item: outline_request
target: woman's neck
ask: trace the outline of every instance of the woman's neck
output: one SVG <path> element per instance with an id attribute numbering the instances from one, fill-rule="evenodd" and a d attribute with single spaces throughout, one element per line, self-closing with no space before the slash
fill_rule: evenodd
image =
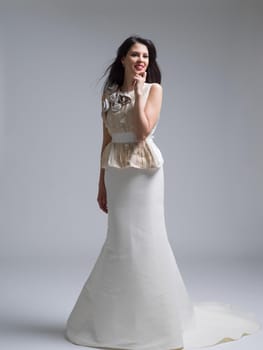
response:
<path id="1" fill-rule="evenodd" d="M 132 78 L 128 79 L 129 78 L 124 78 L 124 82 L 123 83 L 121 87 L 120 85 L 120 90 L 124 92 L 130 91 L 134 90 L 134 85 L 133 80 Z"/>

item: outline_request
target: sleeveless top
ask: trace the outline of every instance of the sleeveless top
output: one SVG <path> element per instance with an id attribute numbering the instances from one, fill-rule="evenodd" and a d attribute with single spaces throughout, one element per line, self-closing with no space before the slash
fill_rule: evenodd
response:
<path id="1" fill-rule="evenodd" d="M 135 101 L 135 95 L 134 91 L 128 92 L 121 92 L 116 85 L 109 89 L 107 89 L 103 95 L 102 102 L 102 111 L 101 115 L 107 129 L 112 138 L 110 142 L 105 147 L 101 156 L 101 167 L 104 168 L 110 167 L 123 168 L 131 167 L 138 168 L 160 168 L 164 161 L 161 152 L 153 140 L 155 131 L 159 120 L 159 116 L 155 125 L 148 136 L 143 141 L 138 141 L 134 131 L 135 129 L 133 114 L 133 109 Z M 146 102 L 152 84 L 148 83 L 144 83 L 143 92 L 142 97 L 143 95 L 144 102 Z"/>

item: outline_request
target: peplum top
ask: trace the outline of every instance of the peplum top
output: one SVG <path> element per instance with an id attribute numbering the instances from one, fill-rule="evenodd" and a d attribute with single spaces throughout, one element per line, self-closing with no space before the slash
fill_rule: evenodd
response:
<path id="1" fill-rule="evenodd" d="M 134 116 L 134 111 L 135 95 L 134 91 L 126 92 L 121 92 L 116 85 L 109 89 L 107 89 L 103 95 L 102 102 L 102 111 L 101 115 L 107 129 L 112 139 L 105 147 L 101 156 L 101 168 L 113 167 L 122 168 L 132 167 L 144 169 L 147 168 L 160 168 L 164 161 L 161 152 L 153 140 L 155 131 L 159 120 L 159 118 L 149 134 L 144 140 L 138 141 L 135 133 Z M 142 97 L 143 95 L 144 102 L 146 102 L 152 84 L 148 83 L 144 83 L 143 92 Z"/>

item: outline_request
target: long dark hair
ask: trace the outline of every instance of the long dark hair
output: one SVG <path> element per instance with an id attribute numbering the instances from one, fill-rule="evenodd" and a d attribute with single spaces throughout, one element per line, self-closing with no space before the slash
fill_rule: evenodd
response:
<path id="1" fill-rule="evenodd" d="M 151 40 L 143 38 L 137 35 L 134 35 L 127 38 L 119 47 L 117 51 L 117 55 L 113 63 L 108 66 L 103 75 L 103 76 L 108 75 L 103 86 L 103 91 L 112 86 L 116 85 L 119 87 L 121 87 L 124 81 L 124 68 L 121 61 L 122 58 L 127 55 L 128 52 L 132 45 L 136 43 L 140 43 L 144 45 L 148 48 L 149 58 L 149 64 L 147 69 L 147 73 L 146 82 L 151 83 L 161 83 L 161 74 L 160 69 L 156 61 L 157 55 L 155 46 Z"/>

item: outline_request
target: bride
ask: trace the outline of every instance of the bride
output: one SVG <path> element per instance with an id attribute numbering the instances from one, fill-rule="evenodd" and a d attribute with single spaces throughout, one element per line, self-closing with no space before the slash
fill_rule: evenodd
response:
<path id="1" fill-rule="evenodd" d="M 243 311 L 232 305 L 214 301 L 193 302 L 188 293 L 169 242 L 165 224 L 164 207 L 164 159 L 160 150 L 153 140 L 155 131 L 160 117 L 163 90 L 161 84 L 161 74 L 156 59 L 156 49 L 152 41 L 138 36 L 131 36 L 124 41 L 118 49 L 116 58 L 106 71 L 107 77 L 105 81 L 102 98 L 102 114 L 103 132 L 97 202 L 101 210 L 108 215 L 107 236 L 91 272 L 83 287 L 67 321 L 65 338 L 75 344 L 89 347 L 134 350 L 176 350 L 203 347 L 241 338 L 244 334 L 252 334 L 261 327 L 253 314 Z"/>

